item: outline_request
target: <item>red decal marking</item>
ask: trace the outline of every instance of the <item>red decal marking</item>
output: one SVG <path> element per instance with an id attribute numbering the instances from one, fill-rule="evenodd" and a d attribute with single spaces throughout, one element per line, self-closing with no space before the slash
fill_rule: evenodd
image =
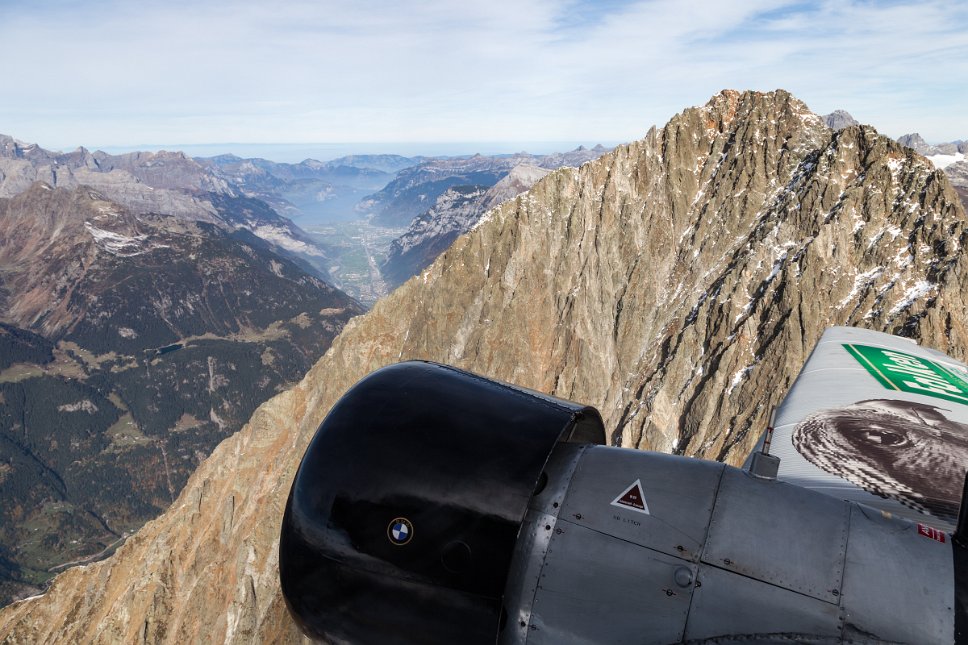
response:
<path id="1" fill-rule="evenodd" d="M 946 535 L 943 531 L 918 523 L 918 534 L 937 541 L 943 544 L 946 542 Z"/>
<path id="2" fill-rule="evenodd" d="M 633 507 L 642 510 L 644 509 L 644 505 L 642 502 L 642 496 L 640 490 L 637 488 L 633 488 L 617 500 L 617 503 L 623 505 Z"/>
<path id="3" fill-rule="evenodd" d="M 612 501 L 611 505 L 624 508 L 645 514 L 650 514 L 649 508 L 645 498 L 640 480 L 636 480 Z"/>

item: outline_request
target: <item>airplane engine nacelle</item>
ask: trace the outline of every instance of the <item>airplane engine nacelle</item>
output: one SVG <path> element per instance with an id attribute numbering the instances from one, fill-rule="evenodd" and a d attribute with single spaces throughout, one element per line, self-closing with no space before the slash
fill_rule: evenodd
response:
<path id="1" fill-rule="evenodd" d="M 965 642 L 968 556 L 946 533 L 859 505 L 711 461 L 604 446 L 602 419 L 594 409 L 520 389 L 433 363 L 409 362 L 378 370 L 355 386 L 334 407 L 311 442 L 293 484 L 280 538 L 280 571 L 283 594 L 293 616 L 308 635 L 343 643 L 513 643 L 836 642 Z"/>
<path id="2" fill-rule="evenodd" d="M 597 410 L 502 384 L 445 366 L 422 362 L 406 362 L 381 369 L 359 382 L 334 406 L 307 449 L 292 486 L 280 539 L 280 571 L 282 590 L 291 613 L 306 633 L 314 637 L 361 643 L 393 642 L 450 643 L 493 642 L 502 620 L 502 598 L 522 520 L 552 451 L 560 442 L 605 443 L 603 425 Z"/>

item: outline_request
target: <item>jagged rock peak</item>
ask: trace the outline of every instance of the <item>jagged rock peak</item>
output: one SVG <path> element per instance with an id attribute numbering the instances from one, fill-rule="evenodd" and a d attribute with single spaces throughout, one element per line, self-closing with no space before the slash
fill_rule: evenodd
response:
<path id="1" fill-rule="evenodd" d="M 200 467 L 170 511 L 132 537 L 111 559 L 61 574 L 45 596 L 15 604 L 0 612 L 0 641 L 297 641 L 299 637 L 279 593 L 277 572 L 279 523 L 297 462 L 318 425 L 340 394 L 365 374 L 385 364 L 414 357 L 432 359 L 599 407 L 615 443 L 739 461 L 750 447 L 826 325 L 850 324 L 903 333 L 963 360 L 968 342 L 968 303 L 963 285 L 968 271 L 966 216 L 946 178 L 921 158 L 864 125 L 833 132 L 801 102 L 782 91 L 763 93 L 724 91 L 703 107 L 686 110 L 643 138 L 579 167 L 553 171 L 527 192 L 491 211 L 486 221 L 460 239 L 430 267 L 351 323 L 299 385 L 261 406 L 244 430 L 222 443 Z"/>
<path id="2" fill-rule="evenodd" d="M 913 149 L 919 153 L 926 156 L 945 155 L 955 155 L 968 153 L 968 144 L 964 141 L 959 140 L 932 145 L 927 143 L 918 133 L 904 135 L 898 139 L 898 142 Z"/>
<path id="3" fill-rule="evenodd" d="M 911 133 L 909 134 L 903 135 L 897 139 L 899 143 L 920 152 L 920 151 L 928 149 L 930 147 L 927 143 L 921 136 L 919 133 Z"/>
<path id="4" fill-rule="evenodd" d="M 838 109 L 833 112 L 822 117 L 827 126 L 833 130 L 840 130 L 847 127 L 861 124 L 846 111 Z"/>

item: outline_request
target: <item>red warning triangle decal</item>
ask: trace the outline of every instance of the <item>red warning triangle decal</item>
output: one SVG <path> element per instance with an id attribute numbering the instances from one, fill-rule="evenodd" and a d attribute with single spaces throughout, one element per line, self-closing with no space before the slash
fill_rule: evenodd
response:
<path id="1" fill-rule="evenodd" d="M 646 514 L 650 514 L 647 502 L 646 502 L 640 480 L 636 480 L 617 497 L 611 503 L 611 505 L 620 507 Z"/>

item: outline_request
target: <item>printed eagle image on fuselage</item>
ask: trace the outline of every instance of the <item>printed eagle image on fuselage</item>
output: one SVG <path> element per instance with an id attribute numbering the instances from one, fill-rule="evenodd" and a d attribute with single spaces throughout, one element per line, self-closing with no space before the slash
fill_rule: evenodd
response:
<path id="1" fill-rule="evenodd" d="M 792 444 L 804 458 L 824 471 L 841 477 L 878 496 L 893 499 L 907 506 L 948 521 L 957 520 L 968 455 L 968 426 L 948 419 L 938 407 L 909 401 L 876 399 L 857 402 L 846 407 L 819 411 L 805 418 L 793 431 Z M 916 491 L 932 491 L 929 496 Z"/>

